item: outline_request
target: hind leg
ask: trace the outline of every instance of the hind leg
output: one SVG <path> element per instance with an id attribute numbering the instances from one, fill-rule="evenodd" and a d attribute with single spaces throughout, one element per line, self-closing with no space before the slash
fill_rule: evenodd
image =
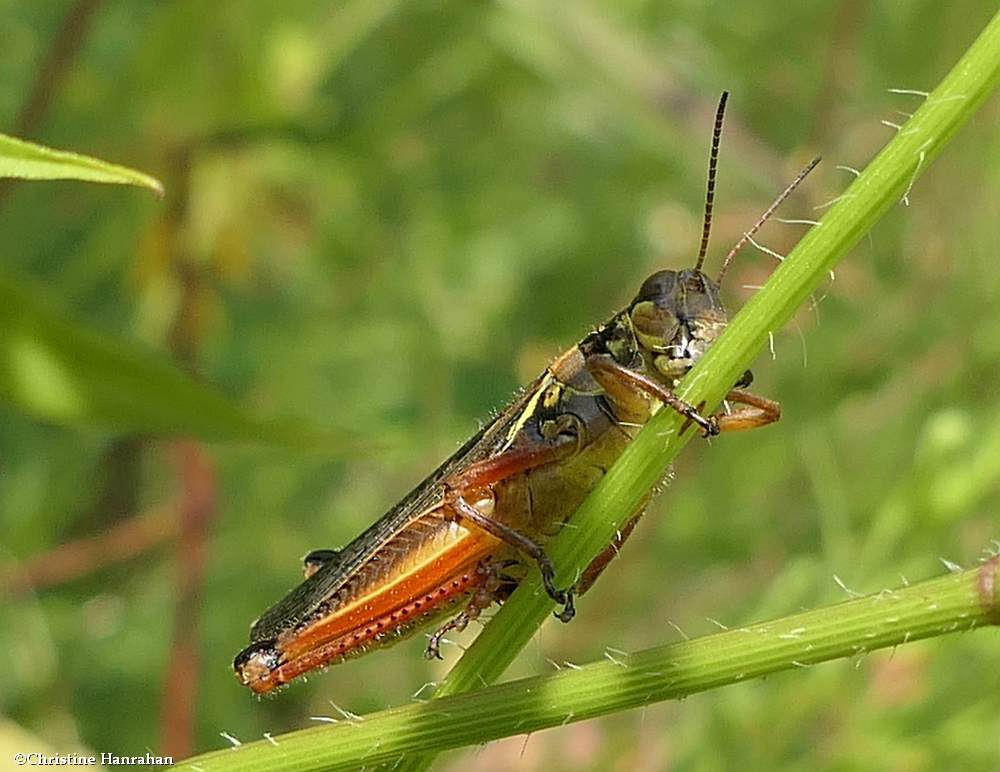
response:
<path id="1" fill-rule="evenodd" d="M 540 569 L 544 590 L 556 603 L 564 607 L 554 615 L 565 623 L 575 615 L 572 588 L 560 589 L 554 585 L 555 569 L 540 543 L 479 510 L 467 498 L 490 491 L 492 484 L 549 463 L 555 463 L 577 452 L 579 445 L 578 435 L 566 433 L 534 447 L 511 450 L 475 463 L 443 482 L 443 505 L 458 518 L 472 524 L 510 546 L 537 564 Z"/>

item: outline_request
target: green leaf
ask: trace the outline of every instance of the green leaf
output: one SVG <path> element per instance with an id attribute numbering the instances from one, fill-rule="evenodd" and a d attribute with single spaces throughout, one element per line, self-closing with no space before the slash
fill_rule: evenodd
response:
<path id="1" fill-rule="evenodd" d="M 141 172 L 84 155 L 54 149 L 5 135 L 0 133 L 0 177 L 7 177 L 36 180 L 45 179 L 72 179 L 102 183 L 134 185 L 150 189 L 159 196 L 163 196 L 163 186 L 158 180 Z"/>
<path id="2" fill-rule="evenodd" d="M 341 433 L 317 430 L 296 422 L 265 420 L 253 417 L 211 386 L 201 383 L 151 351 L 88 329 L 60 313 L 36 290 L 0 276 L 0 397 L 36 417 L 63 426 L 95 426 L 120 431 L 191 435 L 206 440 L 251 440 L 293 447 L 336 451 L 362 444 Z"/>

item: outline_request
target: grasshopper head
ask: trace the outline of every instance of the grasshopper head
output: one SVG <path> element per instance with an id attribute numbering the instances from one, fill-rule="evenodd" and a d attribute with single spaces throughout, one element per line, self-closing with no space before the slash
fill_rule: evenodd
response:
<path id="1" fill-rule="evenodd" d="M 669 381 L 679 378 L 699 359 L 726 327 L 727 315 L 720 297 L 719 285 L 696 268 L 678 271 L 664 270 L 653 274 L 644 282 L 628 309 L 628 316 L 637 341 L 647 362 Z"/>
<path id="2" fill-rule="evenodd" d="M 723 91 L 717 109 L 710 155 L 701 244 L 694 267 L 678 271 L 662 270 L 647 278 L 626 312 L 628 318 L 624 325 L 631 328 L 646 365 L 653 373 L 664 377 L 669 385 L 685 374 L 700 358 L 726 327 L 728 318 L 720 297 L 719 284 L 735 256 L 771 216 L 785 199 L 820 161 L 818 157 L 809 163 L 775 200 L 725 257 L 717 279 L 713 281 L 701 271 L 707 251 L 711 226 L 720 138 L 728 93 Z M 749 385 L 753 376 L 748 370 L 738 382 L 738 386 Z"/>

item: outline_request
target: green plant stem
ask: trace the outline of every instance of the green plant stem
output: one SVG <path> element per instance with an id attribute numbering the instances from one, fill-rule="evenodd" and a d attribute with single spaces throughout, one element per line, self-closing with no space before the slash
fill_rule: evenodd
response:
<path id="1" fill-rule="evenodd" d="M 900 202 L 954 132 L 968 119 L 1000 82 L 1000 17 L 998 13 L 932 94 L 785 260 L 761 290 L 745 305 L 726 331 L 682 382 L 679 395 L 692 403 L 714 408 L 765 344 L 770 334 L 780 329 L 838 261 L 892 206 Z M 574 527 L 565 529 L 547 547 L 558 569 L 557 583 L 566 584 L 609 542 L 694 432 L 679 433 L 681 420 L 670 411 L 660 411 L 638 435 L 573 518 Z M 525 581 L 489 623 L 434 695 L 443 697 L 487 685 L 498 678 L 547 617 L 553 605 L 539 589 L 537 577 Z M 202 769 L 307 769 L 346 768 L 342 757 L 333 757 L 322 730 L 286 736 L 273 751 L 261 746 L 240 750 L 238 763 L 217 767 L 226 754 L 198 758 Z M 430 706 L 409 706 L 390 712 L 402 718 L 379 731 L 368 745 L 358 744 L 350 768 L 373 762 L 372 748 L 401 745 L 395 736 L 417 731 L 419 722 L 428 719 Z M 463 731 L 467 716 L 458 721 L 453 712 L 443 734 L 431 746 L 438 749 L 473 741 Z M 513 703 L 530 682 L 516 682 L 489 692 Z M 423 769 L 434 759 L 432 754 L 410 754 L 395 769 Z M 721 668 L 733 653 L 715 650 Z M 845 621 L 837 615 L 833 623 L 834 631 Z M 269 762 L 258 767 L 254 752 Z M 468 703 L 447 701 L 453 710 Z M 829 609 L 815 612 L 823 620 Z M 528 731 L 521 723 L 511 731 Z M 489 712 L 495 715 L 499 709 L 492 703 Z"/>
<path id="2" fill-rule="evenodd" d="M 268 770 L 349 770 L 394 762 L 425 749 L 444 750 L 530 732 L 692 694 L 781 671 L 803 668 L 832 659 L 863 656 L 875 650 L 1000 622 L 997 592 L 999 557 L 994 557 L 975 568 L 780 619 L 629 654 L 615 655 L 580 668 L 517 680 L 477 691 L 375 713 L 358 720 L 343 720 L 333 726 L 317 727 L 194 758 L 177 768 L 213 772 Z"/>
<path id="3" fill-rule="evenodd" d="M 893 205 L 899 204 L 947 141 L 996 88 L 1000 78 L 1000 16 L 998 12 L 952 70 L 914 114 L 774 272 L 763 288 L 748 301 L 726 330 L 680 384 L 679 395 L 689 402 L 715 408 L 776 330 L 780 330 L 838 262 Z M 556 583 L 567 584 L 604 547 L 662 477 L 669 464 L 694 433 L 678 434 L 683 421 L 671 411 L 662 411 L 650 421 L 572 518 L 575 528 L 563 530 L 547 549 L 559 570 Z M 547 617 L 552 605 L 533 580 L 527 582 L 508 600 L 441 684 L 434 696 L 448 696 L 495 682 Z M 432 756 L 408 758 L 395 769 L 411 771 L 427 768 Z"/>

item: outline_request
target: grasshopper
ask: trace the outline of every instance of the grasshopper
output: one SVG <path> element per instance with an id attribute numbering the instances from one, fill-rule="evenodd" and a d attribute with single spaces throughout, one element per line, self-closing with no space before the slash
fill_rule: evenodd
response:
<path id="1" fill-rule="evenodd" d="M 507 407 L 411 492 L 345 548 L 312 551 L 304 559 L 305 580 L 252 624 L 249 645 L 234 660 L 237 678 L 255 693 L 266 693 L 308 672 L 389 644 L 437 620 L 447 619 L 429 639 L 427 656 L 438 658 L 443 635 L 463 629 L 493 603 L 502 603 L 536 563 L 546 593 L 561 607 L 554 615 L 566 623 L 575 615 L 574 597 L 590 588 L 632 532 L 645 506 L 645 500 L 613 540 L 582 573 L 573 587 L 559 588 L 544 545 L 564 525 L 647 420 L 660 408 L 675 409 L 706 436 L 764 426 L 780 419 L 780 404 L 747 391 L 753 376 L 748 370 L 727 394 L 725 411 L 709 416 L 677 397 L 672 389 L 728 325 L 720 295 L 720 282 L 733 258 L 820 160 L 812 161 L 780 195 L 728 254 L 715 281 L 701 271 L 709 243 L 720 140 L 727 96 L 724 92 L 718 106 L 711 146 L 701 245 L 693 269 L 658 271 L 645 280 L 631 303 L 561 355 Z"/>

